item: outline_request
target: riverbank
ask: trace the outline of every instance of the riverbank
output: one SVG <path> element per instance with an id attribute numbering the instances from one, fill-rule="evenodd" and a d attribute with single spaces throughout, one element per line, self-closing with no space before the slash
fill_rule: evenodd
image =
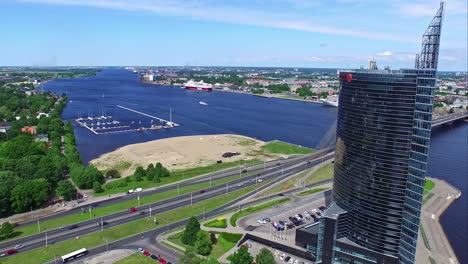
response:
<path id="1" fill-rule="evenodd" d="M 319 100 L 310 100 L 304 99 L 297 97 L 280 94 L 255 94 L 238 90 L 234 90 L 228 89 L 230 90 L 218 89 L 213 89 L 213 92 L 218 92 L 233 93 L 240 94 L 257 96 L 267 98 L 285 99 L 288 100 L 298 101 L 310 103 L 322 104 L 323 103 Z M 164 84 L 160 84 L 156 82 L 141 81 L 142 83 L 158 85 L 169 86 L 181 87 L 181 85 L 180 84 L 174 85 Z"/>
<path id="2" fill-rule="evenodd" d="M 462 195 L 461 191 L 444 181 L 439 179 L 431 178 L 431 179 L 435 184 L 434 188 L 425 195 L 423 202 L 421 217 L 420 230 L 418 239 L 418 243 L 416 255 L 416 263 L 419 264 L 431 263 L 444 264 L 456 264 L 460 263 L 445 233 L 439 220 L 440 217 L 451 204 Z"/>
<path id="3" fill-rule="evenodd" d="M 100 170 L 108 170 L 113 168 L 121 171 L 123 176 L 127 176 L 132 174 L 138 165 L 145 167 L 151 163 L 161 162 L 168 170 L 179 170 L 210 165 L 215 163 L 220 160 L 224 162 L 229 162 L 254 159 L 267 160 L 287 157 L 287 155 L 278 153 L 272 153 L 262 150 L 266 142 L 244 136 L 227 134 L 222 134 L 218 135 L 185 136 L 155 140 L 143 143 L 128 145 L 94 159 L 89 163 L 95 166 Z M 221 157 L 226 152 L 238 152 L 241 154 L 228 158 Z"/>

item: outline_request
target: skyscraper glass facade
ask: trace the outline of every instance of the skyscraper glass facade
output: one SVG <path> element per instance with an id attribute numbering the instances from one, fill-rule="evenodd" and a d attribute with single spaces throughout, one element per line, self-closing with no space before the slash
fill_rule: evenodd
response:
<path id="1" fill-rule="evenodd" d="M 418 229 L 430 131 L 431 127 L 432 99 L 435 81 L 433 71 L 415 70 L 403 70 L 397 72 L 373 70 L 369 71 L 357 71 L 341 72 L 341 88 L 338 115 L 333 199 L 337 205 L 349 212 L 345 226 L 338 226 L 337 239 L 344 237 L 361 246 L 378 253 L 398 257 L 402 263 L 413 263 Z"/>

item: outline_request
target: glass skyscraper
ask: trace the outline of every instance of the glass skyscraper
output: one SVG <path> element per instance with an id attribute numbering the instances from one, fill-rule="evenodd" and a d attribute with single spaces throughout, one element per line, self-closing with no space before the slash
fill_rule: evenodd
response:
<path id="1" fill-rule="evenodd" d="M 337 135 L 332 203 L 327 210 L 319 225 L 317 250 L 316 254 L 318 263 L 397 263 L 414 264 L 421 210 L 432 117 L 434 89 L 443 12 L 443 2 L 440 8 L 424 35 L 421 54 L 417 56 L 415 69 L 405 69 L 397 71 L 375 69 L 376 65 L 369 70 L 340 71 L 340 92 L 337 127 Z"/>

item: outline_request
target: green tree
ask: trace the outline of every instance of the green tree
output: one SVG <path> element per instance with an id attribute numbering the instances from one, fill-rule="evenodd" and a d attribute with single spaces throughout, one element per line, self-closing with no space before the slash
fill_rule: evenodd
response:
<path id="1" fill-rule="evenodd" d="M 259 264 L 276 264 L 275 259 L 272 253 L 272 252 L 265 248 L 262 248 L 259 253 L 256 257 L 256 263 Z"/>
<path id="2" fill-rule="evenodd" d="M 5 222 L 1 225 L 0 234 L 2 237 L 7 238 L 13 233 L 14 229 L 14 225 L 9 222 Z"/>
<path id="3" fill-rule="evenodd" d="M 73 184 L 68 181 L 64 180 L 62 180 L 57 183 L 57 187 L 55 191 L 57 196 L 58 196 L 67 201 L 69 201 L 76 197 L 77 191 Z"/>
<path id="4" fill-rule="evenodd" d="M 11 214 L 12 213 L 11 209 L 11 205 L 10 196 L 12 189 L 20 183 L 20 180 L 13 172 L 9 171 L 0 171 L 0 216 L 6 216 Z"/>
<path id="5" fill-rule="evenodd" d="M 189 219 L 189 220 L 183 233 L 182 232 L 181 240 L 184 244 L 194 246 L 197 239 L 197 234 L 200 229 L 200 224 L 198 220 L 193 216 Z"/>
<path id="6" fill-rule="evenodd" d="M 138 166 L 135 171 L 134 174 L 135 180 L 137 181 L 141 181 L 144 179 L 142 178 L 146 176 L 146 173 L 143 167 L 142 166 Z"/>
<path id="7" fill-rule="evenodd" d="M 99 193 L 103 192 L 102 185 L 98 182 L 97 181 L 93 183 L 93 189 L 95 193 Z"/>
<path id="8" fill-rule="evenodd" d="M 32 207 L 36 208 L 42 205 L 49 197 L 49 191 L 50 185 L 46 180 L 41 178 L 42 179 L 37 179 L 23 182 L 16 186 L 11 192 L 11 199 L 12 203 L 11 205 L 15 212 L 19 213 L 27 211 Z"/>
<path id="9" fill-rule="evenodd" d="M 146 170 L 146 176 L 149 181 L 153 181 L 157 175 L 156 170 L 153 164 L 149 164 Z"/>
<path id="10" fill-rule="evenodd" d="M 247 247 L 241 247 L 237 252 L 232 255 L 231 254 L 228 258 L 231 262 L 231 264 L 248 264 L 252 263 L 254 259 L 250 254 Z"/>
<path id="11" fill-rule="evenodd" d="M 209 233 L 203 230 L 199 230 L 196 236 L 196 240 L 194 246 L 194 247 L 197 253 L 205 256 L 209 255 L 212 249 L 212 245 Z"/>
<path id="12" fill-rule="evenodd" d="M 201 259 L 195 254 L 194 249 L 189 247 L 189 248 L 186 249 L 184 255 L 180 256 L 179 260 L 179 264 L 201 264 Z"/>

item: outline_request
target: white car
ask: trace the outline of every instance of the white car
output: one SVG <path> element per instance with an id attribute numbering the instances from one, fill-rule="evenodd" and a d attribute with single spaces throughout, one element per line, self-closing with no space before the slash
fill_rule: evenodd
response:
<path id="1" fill-rule="evenodd" d="M 138 248 L 138 250 L 140 253 L 144 252 L 144 249 L 142 248 Z"/>
<path id="2" fill-rule="evenodd" d="M 131 194 L 135 192 L 133 189 L 131 189 L 127 191 L 127 194 Z"/>
<path id="3" fill-rule="evenodd" d="M 280 257 L 281 260 L 285 260 L 283 259 L 287 256 L 284 254 L 283 253 Z"/>
<path id="4" fill-rule="evenodd" d="M 294 264 L 299 264 L 299 261 L 297 260 L 295 260 Z"/>
<path id="5" fill-rule="evenodd" d="M 20 245 L 16 245 L 15 248 L 16 249 L 20 249 L 24 247 L 22 244 L 18 244 Z"/>
<path id="6" fill-rule="evenodd" d="M 259 183 L 263 181 L 262 179 L 258 179 L 257 182 L 259 182 Z"/>
<path id="7" fill-rule="evenodd" d="M 142 192 L 142 188 L 137 188 L 136 187 L 135 192 Z"/>
<path id="8" fill-rule="evenodd" d="M 288 263 L 291 264 L 293 264 L 295 261 L 295 259 L 293 258 L 291 258 Z"/>

